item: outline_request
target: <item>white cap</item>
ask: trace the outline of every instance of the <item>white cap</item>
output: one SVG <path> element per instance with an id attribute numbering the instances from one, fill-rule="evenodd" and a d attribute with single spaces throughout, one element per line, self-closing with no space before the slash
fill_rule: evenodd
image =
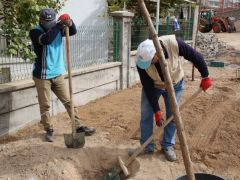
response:
<path id="1" fill-rule="evenodd" d="M 148 69 L 151 64 L 153 58 L 156 52 L 156 49 L 155 48 L 152 40 L 146 39 L 148 40 L 143 41 L 138 47 L 137 52 L 137 56 L 136 63 L 139 68 L 144 69 Z"/>

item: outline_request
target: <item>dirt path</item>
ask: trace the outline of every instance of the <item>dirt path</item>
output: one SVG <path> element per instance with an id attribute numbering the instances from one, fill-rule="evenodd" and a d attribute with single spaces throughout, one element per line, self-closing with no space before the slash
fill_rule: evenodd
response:
<path id="1" fill-rule="evenodd" d="M 222 40 L 222 41 L 227 43 L 235 48 L 235 49 L 240 50 L 240 40 L 238 40 L 240 37 L 240 24 L 239 26 L 239 32 L 233 33 L 218 33 L 216 34 L 218 38 Z"/>
<path id="2" fill-rule="evenodd" d="M 136 85 L 135 87 L 122 91 L 117 92 L 93 102 L 79 108 L 79 113 L 86 125 L 97 127 L 97 131 L 94 136 L 86 138 L 86 146 L 81 149 L 67 149 L 64 144 L 63 133 L 70 133 L 71 126 L 70 121 L 66 113 L 62 113 L 57 116 L 53 117 L 56 136 L 54 143 L 48 143 L 43 141 L 44 135 L 39 124 L 28 127 L 9 137 L 0 141 L 0 180 L 23 180 L 27 179 L 36 180 L 48 179 L 81 180 L 101 180 L 108 169 L 117 165 L 117 156 L 122 156 L 125 160 L 127 157 L 127 149 L 140 146 L 138 142 L 129 138 L 134 131 L 138 128 L 140 115 L 140 101 L 141 85 Z M 214 78 L 214 86 L 206 93 L 202 93 L 187 107 L 181 112 L 184 122 L 185 128 L 195 172 L 204 172 L 218 175 L 230 180 L 240 180 L 240 174 L 240 80 L 236 79 L 236 68 L 239 68 L 240 60 L 232 59 L 228 57 L 228 65 L 223 68 L 217 68 L 209 67 L 211 76 Z M 129 168 L 131 172 L 130 180 L 171 180 L 176 178 L 185 174 L 185 171 L 178 140 L 176 147 L 176 151 L 178 159 L 175 163 L 167 162 L 160 151 L 159 142 L 160 137 L 156 136 L 157 151 L 151 156 L 146 155 L 138 157 L 136 161 Z M 187 63 L 183 65 L 186 73 L 186 90 L 183 96 L 182 102 L 197 90 L 201 79 L 196 71 L 196 81 L 191 81 L 191 64 Z M 164 111 L 163 101 L 161 98 L 159 103 Z"/>

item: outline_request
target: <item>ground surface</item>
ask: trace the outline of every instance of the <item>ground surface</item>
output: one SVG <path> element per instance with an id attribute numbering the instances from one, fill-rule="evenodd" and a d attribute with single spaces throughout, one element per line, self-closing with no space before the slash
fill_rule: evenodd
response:
<path id="1" fill-rule="evenodd" d="M 0 179 L 56 179 L 73 180 L 77 179 L 92 180 L 98 180 L 102 179 L 107 170 L 117 164 L 117 156 L 121 155 L 125 161 L 127 157 L 127 149 L 131 147 L 138 147 L 138 141 L 130 139 L 131 134 L 138 128 L 140 114 L 139 110 L 141 86 L 137 84 L 135 87 L 115 93 L 86 105 L 79 108 L 79 112 L 86 125 L 98 127 L 95 135 L 86 138 L 86 144 L 84 148 L 80 149 L 67 149 L 64 144 L 63 133 L 70 133 L 71 126 L 66 112 L 53 117 L 56 134 L 56 139 L 54 143 L 48 143 L 43 141 L 44 135 L 39 124 L 27 128 L 0 141 Z M 181 112 L 185 127 L 186 134 L 195 172 L 204 172 L 218 175 L 230 180 L 240 180 L 240 174 L 240 80 L 236 79 L 236 69 L 240 67 L 240 57 L 237 58 L 231 54 L 217 59 L 223 59 L 228 64 L 223 68 L 217 68 L 209 67 L 211 76 L 214 78 L 214 86 L 206 93 L 202 93 L 187 107 Z M 185 170 L 181 154 L 179 142 L 177 142 L 176 149 L 178 159 L 175 163 L 167 162 L 164 158 L 159 147 L 159 137 L 156 136 L 157 149 L 153 156 L 146 155 L 138 157 L 136 161 L 130 166 L 131 175 L 129 179 L 134 180 L 171 180 L 185 174 Z M 184 67 L 186 71 L 186 90 L 183 97 L 182 102 L 197 90 L 200 82 L 199 76 L 197 71 L 195 71 L 195 81 L 191 81 L 191 64 L 185 62 Z M 240 47 L 239 33 L 230 34 L 227 33 L 218 35 L 226 41 L 231 34 L 238 43 L 233 45 Z M 162 99 L 160 99 L 162 109 L 164 109 L 162 103 Z"/>

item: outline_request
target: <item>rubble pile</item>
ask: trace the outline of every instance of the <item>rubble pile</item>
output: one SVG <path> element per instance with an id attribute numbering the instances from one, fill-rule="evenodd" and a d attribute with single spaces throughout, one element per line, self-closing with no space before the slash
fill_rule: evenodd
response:
<path id="1" fill-rule="evenodd" d="M 232 47 L 228 45 L 224 42 L 220 41 L 217 37 L 215 33 L 204 33 L 198 32 L 196 42 L 197 50 L 202 53 L 202 54 L 206 60 L 210 59 L 214 59 L 215 58 L 219 55 L 226 53 L 228 53 L 231 48 L 232 50 Z"/>

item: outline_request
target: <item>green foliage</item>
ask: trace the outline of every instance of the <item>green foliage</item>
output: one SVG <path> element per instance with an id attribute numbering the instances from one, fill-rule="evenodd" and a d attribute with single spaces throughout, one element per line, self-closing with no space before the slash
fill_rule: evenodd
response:
<path id="1" fill-rule="evenodd" d="M 118 10 L 122 10 L 124 6 L 124 1 L 125 1 L 127 9 L 131 11 L 135 14 L 135 17 L 140 17 L 141 15 L 140 9 L 138 5 L 138 0 L 107 0 L 108 4 L 108 8 L 109 12 L 115 11 Z M 179 5 L 183 3 L 183 0 L 160 0 L 160 13 L 162 17 L 168 15 L 169 11 L 168 13 L 169 8 L 174 7 L 174 6 L 179 7 Z M 150 0 L 144 0 L 148 10 L 150 14 L 154 17 L 155 17 L 156 9 L 156 2 L 154 2 Z"/>
<path id="2" fill-rule="evenodd" d="M 2 0 L 3 7 L 0 9 L 0 13 L 3 17 L 4 22 L 2 27 L 4 34 L 7 39 L 8 47 L 8 53 L 14 55 L 18 55 L 25 59 L 25 60 L 29 59 L 32 61 L 34 58 L 34 53 L 30 50 L 29 45 L 30 45 L 30 41 L 28 37 L 30 29 L 37 25 L 39 20 L 39 13 L 41 9 L 49 7 L 53 8 L 57 11 L 63 6 L 64 2 L 63 0 L 10 0 L 12 1 L 6 0 Z"/>
<path id="3" fill-rule="evenodd" d="M 124 1 L 127 5 L 130 1 L 131 0 L 107 0 L 108 5 L 108 9 L 110 13 L 111 12 L 123 9 L 124 5 Z"/>

